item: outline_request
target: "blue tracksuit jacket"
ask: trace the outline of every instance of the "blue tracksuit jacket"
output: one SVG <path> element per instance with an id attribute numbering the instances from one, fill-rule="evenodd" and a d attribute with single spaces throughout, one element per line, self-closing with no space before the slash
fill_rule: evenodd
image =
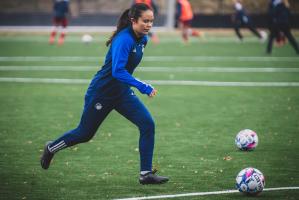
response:
<path id="1" fill-rule="evenodd" d="M 146 45 L 148 40 L 147 36 L 137 39 L 131 27 L 127 27 L 116 35 L 111 44 L 110 48 L 106 56 L 104 65 L 100 71 L 95 75 L 87 91 L 86 96 L 94 96 L 100 95 L 103 97 L 116 98 L 127 92 L 130 88 L 131 85 L 136 88 L 143 94 L 149 95 L 153 89 L 150 85 L 143 82 L 133 77 L 132 74 L 137 66 L 140 62 L 142 58 L 144 49 Z"/>

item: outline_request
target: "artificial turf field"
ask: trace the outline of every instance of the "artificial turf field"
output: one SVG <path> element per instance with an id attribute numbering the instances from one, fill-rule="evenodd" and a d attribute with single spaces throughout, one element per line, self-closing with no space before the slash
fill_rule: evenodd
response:
<path id="1" fill-rule="evenodd" d="M 70 33 L 64 46 L 47 45 L 48 35 L 42 34 L 22 34 L 2 33 L 0 39 L 0 169 L 0 199 L 109 199 L 200 192 L 220 191 L 234 189 L 235 177 L 241 169 L 251 166 L 261 170 L 266 178 L 266 188 L 287 187 L 299 187 L 299 177 L 299 58 L 289 45 L 279 48 L 275 48 L 271 56 L 265 54 L 265 45 L 254 38 L 248 36 L 243 43 L 237 42 L 234 35 L 222 36 L 207 34 L 204 39 L 192 39 L 190 45 L 183 45 L 177 35 L 161 35 L 159 46 L 149 43 L 144 53 L 144 59 L 134 75 L 142 80 L 149 80 L 158 91 L 158 95 L 152 100 L 135 91 L 150 111 L 156 122 L 156 138 L 154 159 L 153 163 L 161 175 L 170 176 L 168 184 L 156 186 L 143 186 L 138 183 L 139 160 L 138 145 L 138 131 L 136 127 L 116 112 L 111 113 L 90 142 L 72 147 L 58 153 L 48 171 L 40 169 L 39 159 L 45 142 L 56 138 L 65 132 L 77 126 L 82 111 L 84 96 L 89 81 L 100 67 L 107 50 L 103 43 L 108 36 L 95 35 L 95 41 L 88 45 L 81 44 L 80 35 Z M 257 197 L 247 197 L 239 193 L 175 198 L 178 199 L 209 199 L 213 200 L 238 199 L 298 199 L 299 190 L 284 190 L 280 191 L 266 191 Z M 237 150 L 234 144 L 234 139 L 238 131 L 246 128 L 256 131 L 259 137 L 259 146 L 253 152 L 244 152 Z M 279 86 L 280 82 L 288 85 L 283 87 Z M 206 86 L 197 81 L 206 81 Z M 217 81 L 218 86 L 209 86 Z M 232 82 L 237 86 L 226 86 Z M 258 86 L 265 82 L 267 87 Z M 174 82 L 158 82 L 157 80 L 170 81 Z"/>

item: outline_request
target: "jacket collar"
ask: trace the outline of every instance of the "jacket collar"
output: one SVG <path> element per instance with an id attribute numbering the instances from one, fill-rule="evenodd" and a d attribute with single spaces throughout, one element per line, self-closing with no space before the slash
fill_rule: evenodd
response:
<path id="1" fill-rule="evenodd" d="M 135 41 L 138 42 L 142 41 L 144 39 L 145 35 L 140 37 L 137 37 L 137 36 L 134 31 L 132 26 L 129 26 L 129 30 Z"/>

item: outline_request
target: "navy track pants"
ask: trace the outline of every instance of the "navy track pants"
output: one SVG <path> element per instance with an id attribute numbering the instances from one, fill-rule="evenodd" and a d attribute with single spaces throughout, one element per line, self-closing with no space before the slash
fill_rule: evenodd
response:
<path id="1" fill-rule="evenodd" d="M 81 143 L 88 142 L 95 134 L 98 128 L 110 112 L 114 109 L 130 121 L 137 126 L 140 132 L 139 144 L 140 158 L 140 171 L 152 171 L 152 162 L 154 146 L 155 126 L 154 120 L 147 109 L 135 94 L 131 91 L 121 97 L 117 100 L 113 100 L 105 98 L 96 98 L 92 96 L 85 96 L 85 104 L 82 116 L 78 127 L 74 129 L 67 132 L 55 141 L 49 146 L 49 150 L 54 153 L 62 149 Z"/>

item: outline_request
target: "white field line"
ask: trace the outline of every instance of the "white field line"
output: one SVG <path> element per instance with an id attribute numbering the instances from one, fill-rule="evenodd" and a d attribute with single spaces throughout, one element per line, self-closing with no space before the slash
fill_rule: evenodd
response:
<path id="1" fill-rule="evenodd" d="M 155 85 L 159 85 L 188 86 L 207 86 L 228 87 L 299 87 L 299 82 L 228 82 L 206 81 L 197 81 L 177 80 L 145 80 L 147 83 Z M 47 83 L 54 84 L 52 83 L 67 84 L 86 84 L 90 82 L 90 80 L 88 79 L 70 79 L 36 78 L 19 78 L 5 77 L 1 77 L 0 82 L 4 82 L 27 83 Z"/>
<path id="2" fill-rule="evenodd" d="M 160 199 L 173 198 L 182 197 L 199 196 L 217 195 L 222 194 L 239 193 L 239 191 L 237 190 L 228 190 L 224 191 L 218 191 L 206 192 L 188 193 L 182 194 L 164 195 L 155 196 L 139 197 L 128 198 L 114 199 L 117 200 L 139 200 L 156 199 Z M 289 190 L 298 190 L 299 188 L 299 187 L 280 187 L 278 188 L 267 188 L 263 190 L 266 191 L 272 191 Z"/>
<path id="3" fill-rule="evenodd" d="M 147 56 L 143 58 L 143 61 L 150 62 L 177 62 L 181 61 L 188 62 L 202 62 L 200 61 L 209 62 L 223 62 L 227 61 L 236 62 L 299 62 L 299 57 L 274 57 L 270 56 L 266 57 L 257 57 L 223 56 Z M 100 57 L 84 56 L 2 56 L 0 58 L 0 62 L 40 62 L 44 61 L 49 62 L 76 62 L 80 61 L 84 62 L 88 61 L 93 62 L 98 62 L 103 60 L 106 58 L 99 56 Z"/>
<path id="4" fill-rule="evenodd" d="M 0 82 L 7 82 L 24 83 L 45 83 L 56 84 L 54 83 L 61 84 L 85 84 L 90 82 L 92 80 L 84 79 L 65 79 L 47 78 L 17 78 L 5 77 L 1 77 L 0 80 Z"/>
<path id="5" fill-rule="evenodd" d="M 194 38 L 190 38 L 189 42 L 192 43 L 215 43 L 213 42 L 222 43 L 236 43 L 243 44 L 235 37 L 225 37 L 221 36 L 223 37 L 210 37 Z M 48 38 L 46 37 L 28 37 L 24 36 L 24 37 L 19 36 L 17 37 L 1 37 L 0 40 L 2 42 L 33 42 L 48 43 Z M 182 39 L 179 35 L 176 37 L 166 37 L 168 38 L 162 37 L 160 39 L 160 43 L 182 43 Z M 84 44 L 83 44 L 80 37 L 76 37 L 68 36 L 70 37 L 66 37 L 65 43 L 82 43 L 82 45 L 86 45 Z M 106 42 L 107 41 L 109 36 L 95 36 L 93 37 L 93 41 L 92 43 L 102 42 Z M 249 43 L 262 43 L 256 38 L 250 37 L 246 37 L 244 41 L 244 42 Z"/>
<path id="6" fill-rule="evenodd" d="M 178 66 L 174 67 L 140 67 L 136 68 L 136 71 L 143 72 L 204 72 L 237 73 L 273 73 L 278 72 L 297 73 L 299 72 L 299 68 L 291 68 L 277 67 L 273 68 L 267 67 L 263 67 L 259 68 L 255 67 L 183 67 Z M 88 71 L 97 71 L 102 67 L 79 66 L 0 66 L 0 71 L 83 71 L 87 72 Z"/>
<path id="7" fill-rule="evenodd" d="M 0 66 L 0 71 L 86 71 L 84 72 L 92 71 L 96 71 L 100 69 L 101 67 L 102 66 L 97 67 L 85 66 L 47 66 L 41 65 L 43 66 Z M 298 69 L 299 71 L 299 68 Z"/>

